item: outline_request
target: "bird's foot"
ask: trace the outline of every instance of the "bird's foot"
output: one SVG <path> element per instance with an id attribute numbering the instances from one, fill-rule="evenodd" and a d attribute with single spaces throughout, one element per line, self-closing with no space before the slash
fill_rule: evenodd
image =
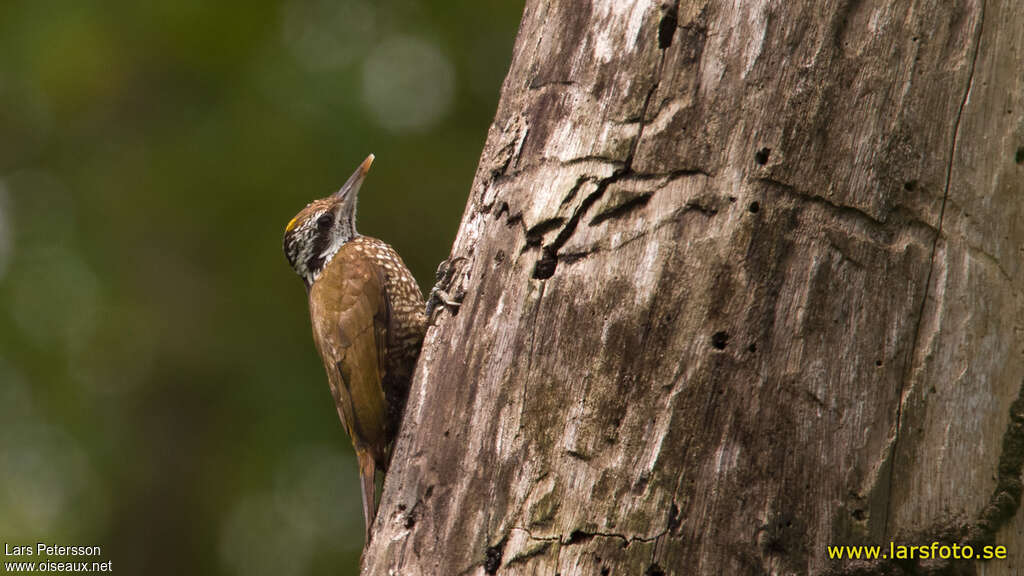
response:
<path id="1" fill-rule="evenodd" d="M 454 257 L 443 261 L 439 264 L 436 274 L 436 282 L 429 295 L 426 306 L 426 314 L 429 325 L 433 325 L 437 315 L 442 308 L 448 309 L 453 316 L 457 314 L 466 291 L 460 286 L 456 289 L 454 293 L 450 293 L 452 281 L 459 263 L 466 261 L 466 257 Z"/>

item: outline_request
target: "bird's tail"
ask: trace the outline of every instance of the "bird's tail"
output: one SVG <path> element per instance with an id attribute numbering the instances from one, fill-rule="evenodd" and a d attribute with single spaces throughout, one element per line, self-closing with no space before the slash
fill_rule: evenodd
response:
<path id="1" fill-rule="evenodd" d="M 376 488 L 375 481 L 376 465 L 374 459 L 369 451 L 363 450 L 357 450 L 357 457 L 359 468 L 364 518 L 365 522 L 366 536 L 365 541 L 367 545 L 370 541 L 371 531 L 376 510 L 375 501 L 375 494 Z"/>

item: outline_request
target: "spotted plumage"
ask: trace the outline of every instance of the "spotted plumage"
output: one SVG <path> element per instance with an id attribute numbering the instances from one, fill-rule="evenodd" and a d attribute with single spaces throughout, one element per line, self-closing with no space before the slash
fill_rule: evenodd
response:
<path id="1" fill-rule="evenodd" d="M 386 471 L 408 393 L 409 386 L 426 327 L 423 298 L 418 285 L 399 255 L 383 241 L 359 234 L 355 229 L 355 210 L 358 191 L 373 159 L 371 154 L 337 193 L 309 204 L 287 225 L 284 240 L 284 252 L 290 264 L 303 280 L 307 288 L 314 340 L 325 367 L 331 392 L 341 421 L 352 440 L 359 464 L 368 542 L 375 509 L 374 480 L 376 470 Z"/>

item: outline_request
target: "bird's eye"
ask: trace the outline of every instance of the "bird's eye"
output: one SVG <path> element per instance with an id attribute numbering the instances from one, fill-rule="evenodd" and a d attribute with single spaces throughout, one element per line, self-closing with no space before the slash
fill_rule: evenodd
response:
<path id="1" fill-rule="evenodd" d="M 330 227 L 334 221 L 334 217 L 332 213 L 328 212 L 318 217 L 317 222 L 317 226 L 322 229 Z"/>

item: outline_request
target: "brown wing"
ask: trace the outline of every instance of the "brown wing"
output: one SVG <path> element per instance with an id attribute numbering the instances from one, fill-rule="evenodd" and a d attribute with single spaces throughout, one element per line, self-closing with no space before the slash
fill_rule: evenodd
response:
<path id="1" fill-rule="evenodd" d="M 377 462 L 383 462 L 388 441 L 387 426 L 387 403 L 382 385 L 389 313 L 383 278 L 378 268 L 358 251 L 343 247 L 324 270 L 310 291 L 310 307 L 313 320 L 314 339 L 323 359 L 340 417 L 357 450 L 368 450 Z"/>

